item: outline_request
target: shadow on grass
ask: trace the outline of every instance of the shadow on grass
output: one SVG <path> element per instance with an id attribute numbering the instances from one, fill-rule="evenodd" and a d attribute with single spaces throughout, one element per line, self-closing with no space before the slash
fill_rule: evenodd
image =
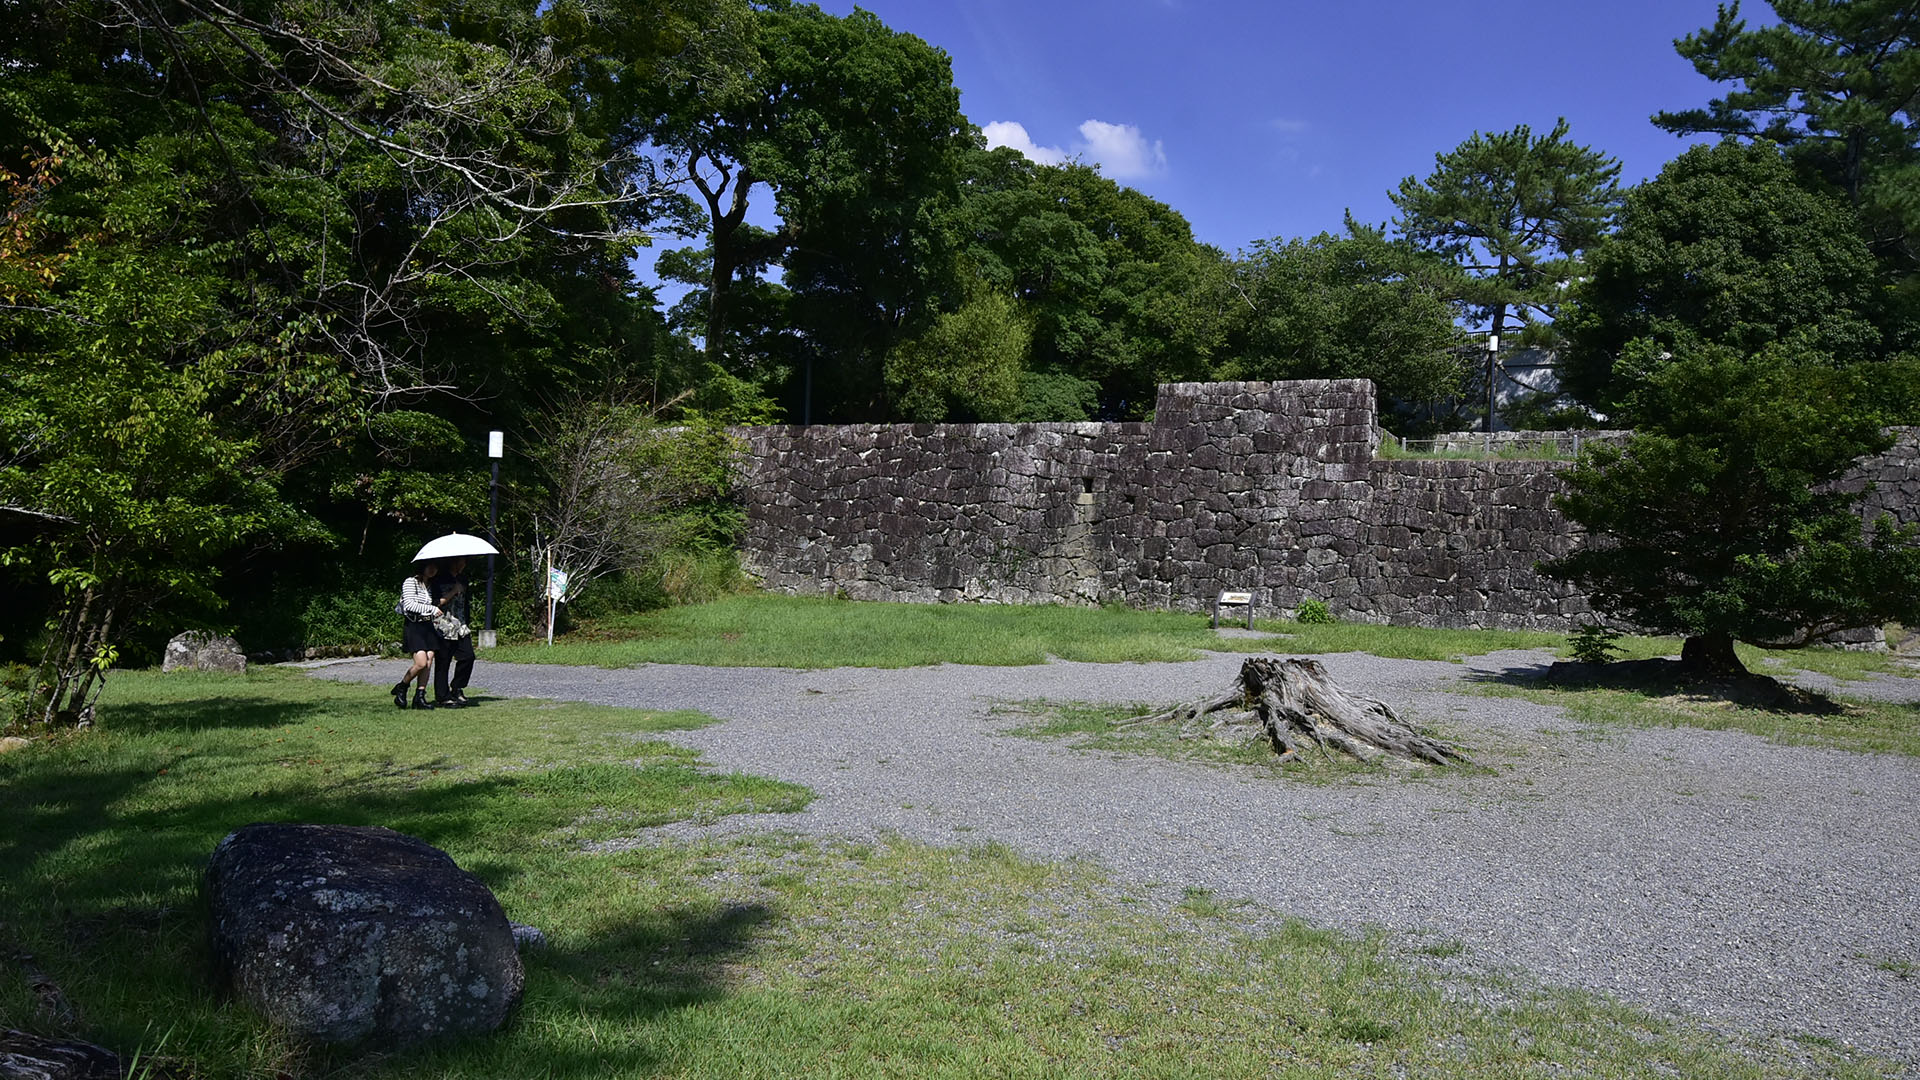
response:
<path id="1" fill-rule="evenodd" d="M 1704 674 L 1676 660 L 1659 658 L 1595 663 L 1560 661 L 1516 665 L 1500 670 L 1468 673 L 1463 681 L 1538 690 L 1610 690 L 1628 692 L 1651 698 L 1680 697 L 1721 702 L 1739 707 L 1810 716 L 1829 716 L 1845 712 L 1845 706 L 1825 695 L 1760 674 L 1732 675 Z"/>
<path id="2" fill-rule="evenodd" d="M 687 784 L 711 782 L 723 798 L 729 778 L 707 778 L 682 766 L 598 767 L 453 779 L 429 778 L 411 786 L 390 777 L 319 785 L 290 776 L 283 788 L 238 792 L 167 777 L 165 769 L 117 767 L 74 755 L 63 767 L 0 769 L 0 957 L 29 954 L 72 1008 L 70 1015 L 36 1007 L 35 995 L 0 965 L 0 1021 L 50 1036 L 80 1037 L 126 1054 L 154 1037 L 148 1026 L 158 1016 L 184 1033 L 168 1050 L 194 1061 L 195 1075 L 254 1075 L 262 1045 L 279 1047 L 268 1075 L 410 1075 L 439 1059 L 468 1075 L 606 1076 L 610 1072 L 642 1074 L 658 1062 L 656 1050 L 632 1040 L 633 1022 L 724 997 L 728 960 L 749 946 L 772 914 L 765 907 L 709 905 L 678 897 L 662 903 L 657 889 L 606 889 L 606 860 L 570 853 L 554 834 L 571 826 L 599 799 L 632 810 L 636 825 L 681 816 L 681 805 L 700 805 Z M 443 848 L 500 895 L 510 918 L 559 932 L 555 945 L 527 956 L 529 997 L 508 1032 L 394 1052 L 371 1048 L 301 1050 L 281 1043 L 258 1018 L 213 996 L 200 875 L 216 843 L 232 830 L 256 821 L 383 825 Z M 228 723 L 266 723 L 242 718 L 258 704 L 237 699 L 220 712 Z M 591 1037 L 602 1026 L 625 1034 L 609 1043 Z M 655 792 L 670 787 L 690 802 L 675 804 Z M 271 723 L 283 723 L 297 708 L 276 708 Z M 156 708 L 141 723 L 164 720 L 165 709 Z M 616 772 L 634 778 L 619 790 Z"/>
<path id="3" fill-rule="evenodd" d="M 325 711 L 324 704 L 313 702 L 291 702 L 266 695 L 210 696 L 175 702 L 156 703 L 152 702 L 114 703 L 112 714 L 113 729 L 131 735 L 149 734 L 162 731 L 185 733 L 208 730 L 267 728 L 296 723 Z"/>

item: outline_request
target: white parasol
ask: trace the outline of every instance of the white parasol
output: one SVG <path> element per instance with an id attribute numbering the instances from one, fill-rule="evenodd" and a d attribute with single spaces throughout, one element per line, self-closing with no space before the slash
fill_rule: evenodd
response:
<path id="1" fill-rule="evenodd" d="M 439 537 L 426 543 L 413 558 L 414 563 L 458 557 L 498 554 L 498 549 L 483 538 L 455 532 Z"/>

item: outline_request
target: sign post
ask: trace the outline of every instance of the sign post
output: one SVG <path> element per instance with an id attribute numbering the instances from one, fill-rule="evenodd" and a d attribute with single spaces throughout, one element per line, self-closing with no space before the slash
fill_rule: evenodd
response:
<path id="1" fill-rule="evenodd" d="M 555 620 L 557 616 L 557 605 L 565 596 L 568 583 L 568 575 L 566 571 L 553 567 L 551 560 L 551 549 L 548 551 L 548 586 L 547 590 L 548 612 L 547 644 L 552 645 Z"/>
<path id="2" fill-rule="evenodd" d="M 1253 630 L 1253 620 L 1254 597 L 1251 591 L 1222 590 L 1217 595 L 1213 609 L 1212 628 L 1219 629 L 1223 608 L 1237 606 L 1244 607 L 1246 618 L 1246 629 Z"/>

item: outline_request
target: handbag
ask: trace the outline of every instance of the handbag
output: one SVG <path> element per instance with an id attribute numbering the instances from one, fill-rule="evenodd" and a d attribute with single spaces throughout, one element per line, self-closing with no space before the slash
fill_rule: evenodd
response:
<path id="1" fill-rule="evenodd" d="M 471 633 L 471 629 L 466 622 L 449 613 L 442 613 L 432 620 L 435 628 L 444 639 L 457 639 L 466 637 Z"/>

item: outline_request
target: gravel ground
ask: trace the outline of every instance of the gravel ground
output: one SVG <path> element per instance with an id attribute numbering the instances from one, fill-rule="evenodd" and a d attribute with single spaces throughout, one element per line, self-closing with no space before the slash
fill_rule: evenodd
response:
<path id="1" fill-rule="evenodd" d="M 660 737 L 701 750 L 714 765 L 805 784 L 818 796 L 804 813 L 727 818 L 720 827 L 859 837 L 891 832 L 934 844 L 999 841 L 1035 859 L 1092 856 L 1132 882 L 1204 888 L 1328 926 L 1383 928 L 1462 941 L 1468 962 L 1606 994 L 1733 1032 L 1818 1036 L 1896 1059 L 1920 1077 L 1920 856 L 1920 763 L 1910 758 L 1777 746 L 1747 734 L 1694 729 L 1584 731 L 1560 710 L 1513 699 L 1456 694 L 1462 681 L 1543 666 L 1545 654 L 1513 651 L 1454 664 L 1345 655 L 1319 657 L 1339 682 L 1458 735 L 1497 775 L 1395 776 L 1332 785 L 1291 783 L 1256 770 L 1079 751 L 1003 733 L 1023 718 L 992 712 L 993 704 L 1025 700 L 1173 703 L 1226 686 L 1243 658 L 1221 654 L 1190 663 L 805 671 L 648 665 L 624 670 L 482 663 L 475 674 L 484 693 L 706 712 L 727 723 Z M 402 665 L 386 661 L 327 665 L 315 676 L 385 685 Z M 1874 696 L 1920 701 L 1920 680 L 1878 679 Z"/>

